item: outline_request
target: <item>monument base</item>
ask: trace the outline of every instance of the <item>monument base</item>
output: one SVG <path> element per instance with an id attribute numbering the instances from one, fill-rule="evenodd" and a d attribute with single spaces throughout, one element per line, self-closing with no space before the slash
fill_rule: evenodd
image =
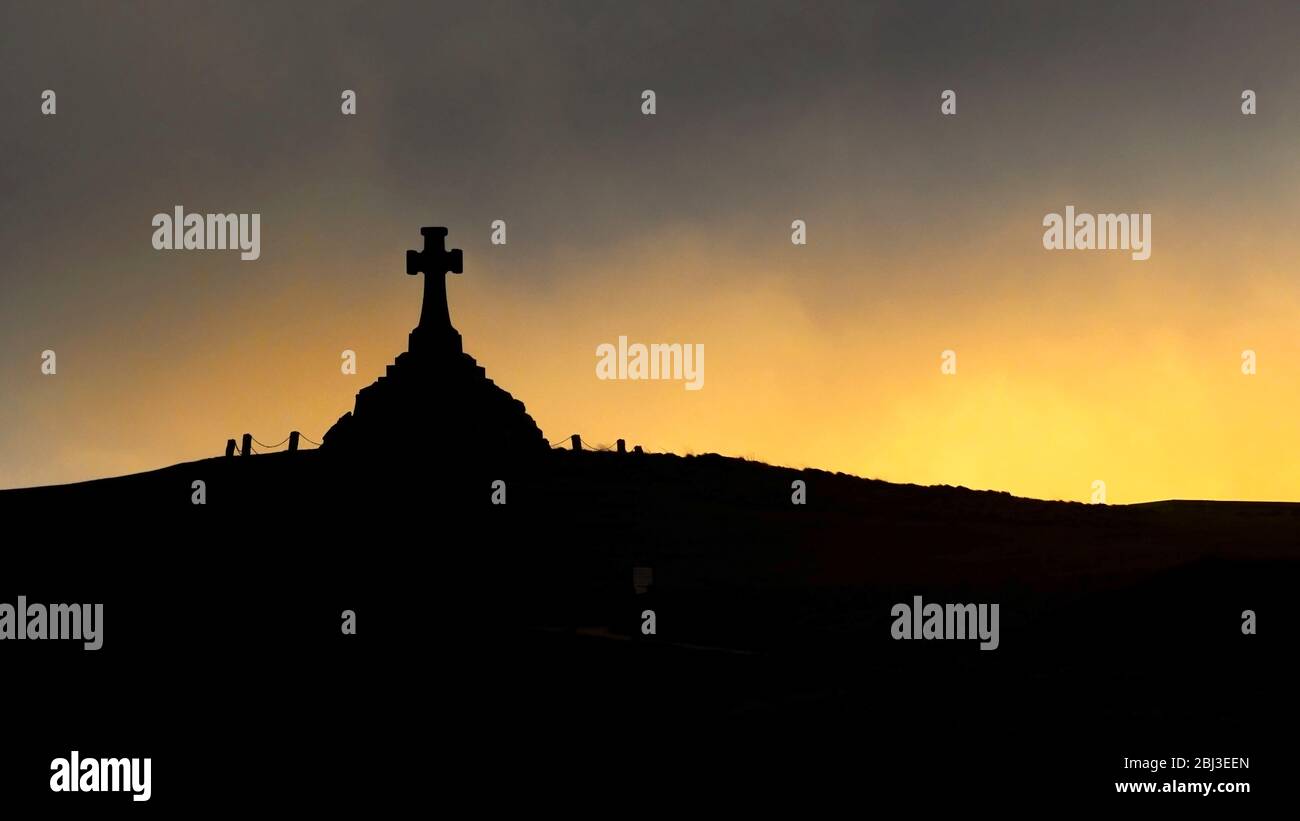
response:
<path id="1" fill-rule="evenodd" d="M 322 446 L 325 450 L 378 456 L 416 451 L 473 458 L 476 453 L 497 456 L 530 456 L 550 449 L 542 433 L 521 402 L 486 377 L 485 369 L 463 350 L 461 335 L 452 328 L 433 332 L 417 327 L 409 335 L 409 350 L 399 355 L 380 378 L 357 393 L 354 411 L 343 416 L 326 433 Z"/>

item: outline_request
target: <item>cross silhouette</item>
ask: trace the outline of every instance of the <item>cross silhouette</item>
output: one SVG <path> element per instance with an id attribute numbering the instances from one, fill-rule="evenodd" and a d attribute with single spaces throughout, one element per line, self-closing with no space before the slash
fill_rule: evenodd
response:
<path id="1" fill-rule="evenodd" d="M 444 227 L 421 227 L 421 233 L 424 239 L 424 249 L 420 251 L 408 250 L 406 260 L 407 275 L 426 274 L 421 314 L 417 330 L 431 331 L 452 328 L 449 312 L 444 274 L 449 273 L 461 274 L 463 270 L 463 255 L 460 249 L 447 250 L 444 245 L 449 230 Z"/>

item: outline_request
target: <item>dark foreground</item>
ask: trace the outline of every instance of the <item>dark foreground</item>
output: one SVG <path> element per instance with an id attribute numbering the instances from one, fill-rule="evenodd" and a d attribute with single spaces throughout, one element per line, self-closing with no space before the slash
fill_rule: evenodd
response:
<path id="1" fill-rule="evenodd" d="M 0 513 L 10 525 L 0 601 L 104 602 L 104 648 L 90 653 L 77 642 L 5 641 L 6 740 L 0 783 L 7 801 L 132 814 L 239 809 L 261 801 L 307 809 L 439 807 L 464 794 L 484 808 L 591 808 L 612 815 L 688 786 L 695 801 L 853 798 L 863 810 L 892 795 L 980 805 L 1209 805 L 1229 814 L 1246 803 L 1287 801 L 1296 762 L 1295 591 L 1300 575 L 1300 505 L 1174 502 L 1121 508 L 1041 502 L 961 489 L 902 486 L 721 458 L 557 452 L 535 464 L 456 467 L 435 456 L 397 464 L 338 463 L 313 452 L 200 462 L 105 482 L 0 494 Z M 999 648 L 981 652 L 974 641 L 894 641 L 890 607 L 919 595 L 927 602 L 1000 604 Z M 49 761 L 76 749 L 87 755 L 153 757 L 153 798 L 49 792 Z M 1115 782 L 1249 782 L 1252 795 L 1117 795 Z M 1188 759 L 1188 770 L 1124 768 L 1125 759 Z M 1198 771 L 1201 758 L 1249 758 L 1249 769 Z M 357 636 L 341 635 L 340 613 L 357 612 Z M 791 504 L 792 480 L 807 482 L 807 505 Z M 644 593 L 633 589 L 633 567 L 653 570 Z M 1256 612 L 1257 635 L 1242 635 L 1242 610 Z M 492 481 L 506 481 L 506 505 L 492 505 Z M 206 482 L 206 505 L 191 504 L 193 480 Z M 655 611 L 656 635 L 641 634 L 643 611 Z"/>

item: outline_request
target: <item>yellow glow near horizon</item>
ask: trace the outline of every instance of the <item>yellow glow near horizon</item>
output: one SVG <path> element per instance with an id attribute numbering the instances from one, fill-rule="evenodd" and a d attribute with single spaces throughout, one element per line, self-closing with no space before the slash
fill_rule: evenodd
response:
<path id="1" fill-rule="evenodd" d="M 578 432 L 594 443 L 622 438 L 653 451 L 711 452 L 902 482 L 961 485 L 1041 498 L 1088 501 L 1093 479 L 1104 480 L 1113 504 L 1171 498 L 1300 500 L 1300 466 L 1285 454 L 1300 452 L 1300 365 L 1300 292 L 1280 274 L 1254 271 L 1252 259 L 1237 260 L 1239 285 L 1212 294 L 1185 284 L 1205 281 L 1209 261 L 1177 259 L 1157 220 L 1155 255 L 1145 264 L 1099 253 L 1069 256 L 1026 246 L 1008 254 L 895 255 L 872 264 L 811 247 L 766 260 L 684 233 L 602 251 L 576 252 L 554 285 L 513 291 L 488 258 L 467 259 L 467 275 L 449 282 L 453 319 L 487 375 L 523 401 L 551 441 Z M 219 454 L 226 438 L 249 431 L 264 441 L 278 441 L 293 428 L 317 439 L 401 350 L 418 315 L 420 281 L 393 270 L 365 300 L 325 290 L 269 294 L 262 305 L 209 314 L 197 322 L 154 321 L 126 351 L 86 350 L 88 378 L 46 387 L 23 406 L 34 434 L 58 443 L 44 458 L 0 471 L 0 487 L 55 483 L 137 471 Z M 595 379 L 595 347 L 623 335 L 640 342 L 705 343 L 705 389 L 687 392 L 679 382 L 608 382 Z M 969 288 L 926 280 L 936 266 L 960 271 Z M 338 356 L 346 347 L 358 351 L 359 374 L 342 376 Z M 1243 376 L 1239 356 L 1246 347 L 1258 352 L 1259 374 Z M 940 374 L 940 353 L 949 348 L 959 356 L 956 376 Z M 377 272 L 394 266 L 388 257 L 369 267 Z"/>

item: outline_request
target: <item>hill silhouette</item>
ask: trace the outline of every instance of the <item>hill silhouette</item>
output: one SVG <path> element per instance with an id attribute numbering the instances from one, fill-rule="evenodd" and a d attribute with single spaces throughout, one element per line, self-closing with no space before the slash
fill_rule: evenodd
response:
<path id="1" fill-rule="evenodd" d="M 875 747 L 866 766 L 900 784 L 919 776 L 895 760 L 961 738 L 1023 757 L 1016 778 L 1104 786 L 1120 777 L 1118 757 L 1184 745 L 1258 757 L 1254 780 L 1295 718 L 1289 671 L 1297 624 L 1294 608 L 1300 505 L 1210 502 L 1109 506 L 1040 501 L 960 488 L 909 486 L 720 457 L 549 451 L 535 458 L 469 466 L 348 460 L 322 450 L 186 463 L 143 474 L 67 486 L 0 492 L 0 512 L 80 512 L 53 525 L 60 542 L 94 545 L 108 522 L 129 533 L 155 561 L 169 561 L 220 589 L 240 589 L 252 573 L 287 602 L 323 598 L 336 608 L 364 597 L 370 624 L 386 624 L 384 665 L 420 649 L 428 624 L 438 631 L 436 661 L 458 707 L 437 726 L 485 755 L 494 732 L 532 740 L 509 752 L 535 773 L 549 772 L 543 739 L 588 733 L 607 748 L 691 755 L 679 742 L 706 726 L 724 734 L 715 748 L 762 766 L 841 766 L 822 734 L 889 736 L 888 756 Z M 965 642 L 892 641 L 890 606 L 918 594 L 933 602 L 1000 602 L 1002 646 L 988 654 Z M 121 546 L 86 554 L 79 572 L 118 579 L 144 556 Z M 412 667 L 387 690 L 396 703 L 429 698 Z M 965 770 L 972 783 L 1007 777 L 1004 761 L 994 756 Z M 279 641 L 260 647 L 268 670 L 285 677 Z M 653 583 L 640 595 L 632 584 L 634 567 L 652 567 Z M 796 477 L 808 483 L 807 505 L 790 504 L 790 485 Z M 1241 612 L 1259 613 L 1260 635 L 1241 635 Z M 207 505 L 190 504 L 192 478 L 207 481 Z M 296 664 L 296 675 L 335 668 L 318 658 Z M 657 635 L 640 635 L 641 613 L 657 612 Z M 506 505 L 489 501 L 494 480 L 506 482 Z M 615 733 L 614 717 L 655 733 Z M 61 554 L 40 560 L 48 573 L 68 560 Z"/>

